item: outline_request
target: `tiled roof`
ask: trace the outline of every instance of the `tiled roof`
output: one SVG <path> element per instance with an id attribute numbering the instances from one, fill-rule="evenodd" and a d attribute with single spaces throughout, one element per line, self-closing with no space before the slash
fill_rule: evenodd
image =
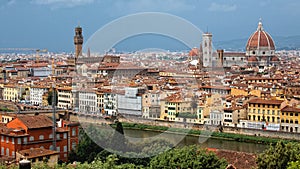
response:
<path id="1" fill-rule="evenodd" d="M 284 101 L 280 100 L 266 100 L 262 99 L 256 98 L 251 100 L 247 103 L 259 104 L 263 104 L 278 105 L 282 105 L 280 104 Z"/>
<path id="2" fill-rule="evenodd" d="M 26 153 L 26 158 L 30 159 L 32 158 L 41 157 L 45 156 L 50 155 L 58 154 L 59 152 L 46 149 L 40 148 L 35 148 L 31 149 L 28 149 L 19 151 L 18 153 L 19 153 L 24 156 L 25 156 Z"/>
<path id="3" fill-rule="evenodd" d="M 286 112 L 296 112 L 300 113 L 300 108 L 290 107 L 292 106 L 288 106 L 284 107 L 281 111 Z"/>
<path id="4" fill-rule="evenodd" d="M 48 116 L 42 115 L 31 116 L 29 115 L 25 115 L 23 116 L 19 116 L 17 117 L 20 121 L 24 123 L 24 124 L 27 128 L 32 129 L 39 128 L 52 127 L 53 123 L 53 122 Z"/>

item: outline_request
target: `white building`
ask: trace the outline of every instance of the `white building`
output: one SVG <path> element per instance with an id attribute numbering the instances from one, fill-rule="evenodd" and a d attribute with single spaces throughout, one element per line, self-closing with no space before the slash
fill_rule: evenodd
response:
<path id="1" fill-rule="evenodd" d="M 234 127 L 233 120 L 233 116 L 232 111 L 224 111 L 224 121 L 223 125 L 226 126 L 230 126 Z"/>
<path id="2" fill-rule="evenodd" d="M 214 110 L 210 112 L 210 116 L 209 125 L 223 125 L 224 119 L 224 113 L 220 111 L 216 110 Z"/>
<path id="3" fill-rule="evenodd" d="M 97 105 L 97 95 L 95 90 L 90 90 L 84 89 L 86 90 L 79 91 L 79 112 L 89 114 L 97 114 L 95 113 L 99 112 Z"/>
<path id="4" fill-rule="evenodd" d="M 143 95 L 139 94 L 139 89 L 137 88 L 133 88 L 127 87 L 129 88 L 125 88 L 125 94 L 119 94 L 117 95 L 118 109 L 118 113 L 122 114 L 131 115 L 142 116 L 142 96 Z"/>
<path id="5" fill-rule="evenodd" d="M 49 91 L 49 88 L 44 86 L 32 86 L 30 89 L 30 103 L 34 105 L 38 105 L 41 106 L 43 102 L 43 95 Z"/>
<path id="6" fill-rule="evenodd" d="M 104 96 L 103 100 L 104 106 L 104 110 L 105 114 L 110 115 L 116 115 L 117 113 L 118 106 L 117 103 L 117 94 L 110 91 L 111 92 L 104 92 L 104 93 L 103 97 Z"/>
<path id="7" fill-rule="evenodd" d="M 35 68 L 32 68 L 32 73 L 34 77 L 47 77 L 52 74 L 52 68 L 50 67 L 39 67 Z"/>

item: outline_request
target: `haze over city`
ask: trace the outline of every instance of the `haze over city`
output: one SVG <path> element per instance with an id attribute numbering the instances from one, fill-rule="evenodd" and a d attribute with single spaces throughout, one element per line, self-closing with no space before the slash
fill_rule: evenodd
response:
<path id="1" fill-rule="evenodd" d="M 185 19 L 204 31 L 209 31 L 213 33 L 213 42 L 247 38 L 251 32 L 255 30 L 259 18 L 262 18 L 266 30 L 273 36 L 290 36 L 299 35 L 300 24 L 297 20 L 300 13 L 299 8 L 300 2 L 295 0 L 275 1 L 268 0 L 264 1 L 255 0 L 251 1 L 226 0 L 210 1 L 206 0 L 202 1 L 194 0 L 185 1 L 177 0 L 131 0 L 127 1 L 119 0 L 112 1 L 106 0 L 34 0 L 27 1 L 10 0 L 5 0 L 0 2 L 1 35 L 0 44 L 1 48 L 11 47 L 48 48 L 49 51 L 58 52 L 72 52 L 73 28 L 79 24 L 84 28 L 84 36 L 86 40 L 97 30 L 110 22 L 123 16 L 140 12 L 163 12 L 175 15 Z M 138 50 L 146 48 L 158 48 L 170 50 L 183 50 L 187 48 L 184 45 L 172 39 L 155 35 L 148 35 L 144 36 L 133 37 L 124 42 L 128 46 L 120 44 L 119 50 Z"/>

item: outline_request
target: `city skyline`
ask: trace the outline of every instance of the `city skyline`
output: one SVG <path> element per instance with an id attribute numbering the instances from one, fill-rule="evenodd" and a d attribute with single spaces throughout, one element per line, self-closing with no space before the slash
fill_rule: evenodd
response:
<path id="1" fill-rule="evenodd" d="M 178 16 L 187 20 L 203 31 L 209 31 L 213 33 L 213 41 L 220 41 L 246 38 L 255 31 L 259 18 L 262 18 L 266 30 L 273 36 L 286 36 L 299 35 L 298 31 L 300 26 L 296 21 L 300 13 L 296 8 L 300 6 L 300 2 L 294 0 L 284 1 L 260 1 L 242 2 L 234 0 L 228 1 L 189 1 L 169 0 L 165 1 L 135 0 L 125 1 L 119 0 L 115 1 L 95 0 L 49 0 L 45 1 L 37 0 L 32 0 L 29 2 L 25 2 L 14 0 L 8 0 L 0 3 L 0 19 L 3 24 L 1 29 L 3 33 L 0 42 L 0 48 L 14 47 L 47 48 L 51 51 L 58 52 L 74 52 L 73 41 L 73 28 L 79 24 L 83 27 L 83 33 L 85 41 L 95 32 L 102 27 L 110 22 L 123 16 L 140 12 L 163 12 Z M 155 35 L 153 36 L 147 35 L 143 37 L 133 37 L 122 43 L 134 46 L 138 44 L 137 49 L 152 48 L 159 46 L 164 49 L 184 48 L 184 45 L 174 41 L 173 39 Z M 164 42 L 156 44 L 157 40 L 151 39 L 158 39 Z M 201 41 L 201 37 L 199 37 L 199 42 Z M 144 43 L 135 43 L 143 41 Z"/>

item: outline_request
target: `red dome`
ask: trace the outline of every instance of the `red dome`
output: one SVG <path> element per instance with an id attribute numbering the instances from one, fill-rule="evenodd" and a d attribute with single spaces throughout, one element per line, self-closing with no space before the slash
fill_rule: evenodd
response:
<path id="1" fill-rule="evenodd" d="M 260 47 L 268 47 L 269 50 L 275 50 L 275 47 L 274 42 L 272 38 L 267 32 L 263 30 L 262 24 L 260 21 L 258 25 L 257 31 L 252 34 L 248 40 L 246 47 L 246 50 L 255 50 L 259 48 Z"/>
<path id="2" fill-rule="evenodd" d="M 248 62 L 258 62 L 258 59 L 254 56 L 252 56 L 248 58 Z"/>
<path id="3" fill-rule="evenodd" d="M 194 48 L 189 52 L 189 56 L 198 56 L 199 55 L 199 51 L 198 48 Z"/>

